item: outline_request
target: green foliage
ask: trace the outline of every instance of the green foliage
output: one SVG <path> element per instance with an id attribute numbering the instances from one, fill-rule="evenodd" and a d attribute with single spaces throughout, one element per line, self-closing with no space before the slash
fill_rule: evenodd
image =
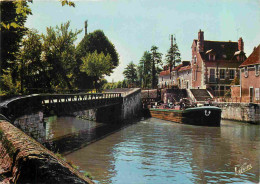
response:
<path id="1" fill-rule="evenodd" d="M 147 51 L 145 51 L 137 67 L 137 83 L 140 87 L 145 88 L 156 88 L 158 79 L 158 75 L 161 70 L 162 60 L 162 54 L 158 52 L 158 47 L 154 46 L 151 47 L 151 52 Z"/>
<path id="2" fill-rule="evenodd" d="M 108 75 L 110 74 L 110 70 L 112 65 L 111 58 L 110 54 L 105 55 L 102 51 L 99 55 L 97 51 L 93 52 L 95 53 L 90 53 L 86 55 L 86 56 L 82 58 L 83 63 L 82 64 L 80 67 L 80 71 L 83 72 L 84 72 L 89 76 L 95 77 L 94 78 L 95 85 L 94 83 L 94 85 L 97 90 L 97 84 L 98 80 L 102 78 L 104 75 Z"/>
<path id="3" fill-rule="evenodd" d="M 76 57 L 76 49 L 74 45 L 78 35 L 81 31 L 76 30 L 75 32 L 69 30 L 70 22 L 66 23 L 56 27 L 55 29 L 51 27 L 47 28 L 47 35 L 42 35 L 43 41 L 43 50 L 45 54 L 46 61 L 48 65 L 48 74 L 50 79 L 51 79 L 50 83 L 52 88 L 56 91 L 67 89 L 72 89 L 73 83 L 76 77 L 73 75 L 75 67 L 77 66 Z"/>
<path id="4" fill-rule="evenodd" d="M 3 134 L 4 136 L 3 132 L 2 128 L 1 130 L 0 128 L 0 140 L 4 139 L 3 138 Z"/>
<path id="5" fill-rule="evenodd" d="M 131 84 L 135 86 L 138 79 L 137 76 L 137 66 L 132 62 L 130 62 L 127 66 L 123 72 L 124 77 L 127 79 L 129 84 Z"/>
<path id="6" fill-rule="evenodd" d="M 42 54 L 43 47 L 42 42 L 41 36 L 38 34 L 37 30 L 31 30 L 27 31 L 26 35 L 23 39 L 22 42 L 22 46 L 20 50 L 18 55 L 16 64 L 22 65 L 21 66 L 21 70 L 20 74 L 21 82 L 21 90 L 23 93 L 46 92 L 43 90 L 49 89 L 50 87 L 50 81 L 48 77 L 47 76 L 46 70 L 48 66 L 48 65 L 45 59 Z M 27 90 L 26 92 L 24 89 L 25 87 Z"/>
<path id="7" fill-rule="evenodd" d="M 114 82 L 106 83 L 103 87 L 104 90 L 109 89 L 123 88 L 127 88 L 128 87 L 128 83 L 127 80 L 123 80 L 123 81 Z"/>
<path id="8" fill-rule="evenodd" d="M 5 149 L 8 154 L 11 158 L 14 156 L 15 152 L 15 148 L 11 141 L 7 138 L 3 131 L 4 130 L 0 130 L 0 140 L 2 144 L 2 145 Z"/>
<path id="9" fill-rule="evenodd" d="M 109 54 L 105 55 L 104 54 L 102 51 L 101 54 L 98 54 L 96 50 L 94 53 L 90 53 L 86 55 L 86 56 L 82 58 L 83 63 L 80 68 L 82 72 L 86 72 L 87 75 L 95 77 L 98 79 L 102 77 L 104 75 L 109 75 L 110 71 L 110 68 L 112 64 L 111 61 L 111 57 Z"/>
<path id="10" fill-rule="evenodd" d="M 128 86 L 127 80 L 123 80 L 122 83 L 122 88 L 127 88 Z"/>
<path id="11" fill-rule="evenodd" d="M 151 51 L 152 67 L 152 87 L 153 89 L 157 87 L 158 79 L 159 70 L 157 69 L 159 69 L 159 65 L 162 65 L 162 54 L 157 51 L 158 49 L 158 47 L 154 46 L 152 46 Z"/>
<path id="12" fill-rule="evenodd" d="M 97 30 L 92 33 L 90 33 L 84 37 L 77 47 L 77 54 L 78 58 L 80 58 L 85 57 L 88 53 L 92 53 L 96 51 L 96 52 L 100 54 L 102 51 L 105 55 L 109 54 L 111 57 L 112 64 L 110 69 L 110 73 L 119 63 L 119 59 L 118 54 L 114 46 L 108 39 L 105 35 L 103 31 L 99 30 Z"/>
<path id="13" fill-rule="evenodd" d="M 1 80 L 1 95 L 9 95 L 18 94 L 20 89 L 21 83 L 19 81 L 13 82 L 12 78 L 11 71 L 10 69 L 5 69 L 7 70 L 3 70 L 4 72 L 1 77 L 0 82 Z"/>
<path id="14" fill-rule="evenodd" d="M 66 161 L 65 157 L 64 157 L 59 153 L 55 153 L 56 156 L 61 159 L 65 161 Z"/>
<path id="15" fill-rule="evenodd" d="M 93 178 L 90 173 L 89 173 L 86 171 L 83 172 L 83 173 L 85 177 L 90 178 L 88 179 L 93 179 Z"/>
<path id="16" fill-rule="evenodd" d="M 27 32 L 27 29 L 24 25 L 28 15 L 33 14 L 26 1 L 22 0 L 15 0 L 13 1 L 0 1 L 1 15 L 0 32 L 1 44 L 1 87 L 0 92 L 6 94 L 13 94 L 18 93 L 18 88 L 20 87 L 22 93 L 34 93 L 36 88 L 39 92 L 47 92 L 54 91 L 51 89 L 62 89 L 71 87 L 71 83 L 75 82 L 72 79 L 74 67 L 72 66 L 75 62 L 75 47 L 73 42 L 76 40 L 76 36 L 79 32 L 73 33 L 68 31 L 69 22 L 63 25 L 55 32 L 53 28 L 49 28 L 47 35 L 42 37 L 46 39 L 44 41 L 44 49 L 42 49 L 42 42 L 40 37 L 35 30 Z M 67 5 L 75 7 L 75 3 L 67 0 L 61 0 L 62 5 Z M 39 91 L 39 88 L 43 89 L 48 91 Z M 22 38 L 26 33 L 26 38 L 22 40 Z M 44 55 L 44 59 L 39 57 Z M 58 38 L 53 40 L 52 38 Z"/>
<path id="17" fill-rule="evenodd" d="M 82 65 L 82 58 L 86 56 L 86 55 L 90 53 L 94 53 L 96 50 L 99 55 L 102 51 L 105 55 L 109 54 L 111 56 L 112 60 L 111 59 L 112 64 L 109 71 L 109 75 L 111 74 L 113 69 L 118 65 L 119 61 L 118 55 L 114 46 L 108 39 L 105 35 L 102 30 L 97 30 L 92 33 L 90 33 L 83 38 L 77 47 L 77 63 L 79 66 Z M 82 72 L 76 68 L 74 71 L 74 74 L 76 78 L 76 84 L 78 88 L 92 88 L 93 86 L 92 80 L 93 81 L 95 81 L 95 78 L 87 75 L 85 72 Z"/>
<path id="18" fill-rule="evenodd" d="M 65 0 L 60 0 L 62 5 L 62 6 L 66 5 L 70 6 L 75 7 L 75 3 L 71 1 Z"/>
<path id="19" fill-rule="evenodd" d="M 14 1 L 0 1 L 1 17 L 0 29 L 1 47 L 0 52 L 1 50 L 1 70 L 0 72 L 2 73 L 4 69 L 11 68 L 13 67 L 13 63 L 9 62 L 14 62 L 16 59 L 16 55 L 20 47 L 20 43 L 27 29 L 24 26 L 27 16 L 31 14 L 31 10 L 28 6 L 26 1 L 18 0 Z"/>
<path id="20" fill-rule="evenodd" d="M 166 64 L 170 66 L 170 72 L 173 66 L 174 67 L 181 62 L 181 56 L 176 40 L 176 38 L 174 38 L 173 43 L 168 51 L 168 53 L 166 55 Z"/>
<path id="21" fill-rule="evenodd" d="M 152 58 L 151 57 L 151 53 L 149 51 L 145 51 L 139 63 L 138 68 L 138 77 L 139 83 L 140 83 L 142 88 L 150 88 L 151 86 L 152 77 L 151 77 L 152 61 L 151 63 Z"/>

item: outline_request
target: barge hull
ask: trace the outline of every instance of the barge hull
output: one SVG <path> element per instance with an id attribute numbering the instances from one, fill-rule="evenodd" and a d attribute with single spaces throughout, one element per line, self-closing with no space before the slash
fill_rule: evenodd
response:
<path id="1" fill-rule="evenodd" d="M 195 125 L 204 126 L 220 126 L 221 118 L 221 109 L 217 107 L 207 106 L 204 107 L 190 108 L 189 108 L 185 110 L 181 110 L 163 109 L 150 109 L 150 113 L 152 117 L 160 119 L 179 123 Z"/>

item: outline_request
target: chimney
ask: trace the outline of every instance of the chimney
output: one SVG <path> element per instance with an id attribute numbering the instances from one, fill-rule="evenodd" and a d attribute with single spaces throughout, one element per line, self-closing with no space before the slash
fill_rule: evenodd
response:
<path id="1" fill-rule="evenodd" d="M 198 41 L 197 45 L 198 47 L 198 52 L 204 52 L 204 33 L 205 32 L 201 31 L 201 28 L 198 33 Z"/>
<path id="2" fill-rule="evenodd" d="M 85 22 L 85 37 L 87 35 L 87 31 L 88 21 L 87 19 Z"/>
<path id="3" fill-rule="evenodd" d="M 238 41 L 238 50 L 240 51 L 244 51 L 244 43 L 242 37 L 240 37 Z"/>

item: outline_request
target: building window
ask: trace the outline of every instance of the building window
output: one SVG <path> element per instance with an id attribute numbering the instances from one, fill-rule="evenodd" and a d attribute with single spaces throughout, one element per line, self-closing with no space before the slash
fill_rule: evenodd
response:
<path id="1" fill-rule="evenodd" d="M 216 82 L 215 78 L 216 79 L 215 73 L 215 69 L 210 69 L 210 76 L 209 81 L 212 82 Z"/>
<path id="2" fill-rule="evenodd" d="M 225 69 L 220 69 L 220 79 L 225 79 Z"/>
<path id="3" fill-rule="evenodd" d="M 229 72 L 229 78 L 233 80 L 235 77 L 235 70 L 234 69 L 230 69 Z"/>
<path id="4" fill-rule="evenodd" d="M 219 92 L 220 96 L 224 96 L 225 92 L 225 86 L 220 86 L 220 91 L 219 89 L 220 93 Z"/>
<path id="5" fill-rule="evenodd" d="M 244 74 L 247 79 L 248 76 L 248 67 L 245 67 L 244 70 Z"/>
<path id="6" fill-rule="evenodd" d="M 250 102 L 253 102 L 253 98 L 254 94 L 253 95 L 254 91 L 254 89 L 255 88 L 251 87 L 249 89 L 249 94 Z"/>
<path id="7" fill-rule="evenodd" d="M 214 61 L 215 59 L 215 55 L 213 54 L 209 54 L 209 60 L 210 60 Z"/>
<path id="8" fill-rule="evenodd" d="M 258 76 L 259 76 L 260 65 L 255 65 L 255 75 Z"/>
<path id="9" fill-rule="evenodd" d="M 194 65 L 197 61 L 196 56 L 194 56 Z"/>
<path id="10" fill-rule="evenodd" d="M 260 88 L 255 88 L 255 100 L 260 100 Z"/>

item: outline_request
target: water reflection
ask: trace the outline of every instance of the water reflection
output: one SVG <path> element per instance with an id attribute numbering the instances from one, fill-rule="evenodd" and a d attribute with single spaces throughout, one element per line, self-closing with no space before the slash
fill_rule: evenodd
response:
<path id="1" fill-rule="evenodd" d="M 45 119 L 46 125 L 46 140 L 50 140 L 59 138 L 66 135 L 75 133 L 81 130 L 87 130 L 91 129 L 100 125 L 100 123 L 97 123 L 92 121 L 84 120 L 73 117 L 62 117 L 52 116 Z"/>
<path id="2" fill-rule="evenodd" d="M 205 127 L 179 124 L 151 118 L 137 123 L 120 130 L 98 141 L 80 149 L 70 154 L 66 155 L 67 159 L 72 161 L 82 169 L 90 172 L 97 183 L 118 183 L 122 184 L 141 183 L 210 183 L 255 183 L 259 182 L 259 157 L 260 149 L 259 145 L 260 141 L 259 133 L 260 129 L 260 125 L 252 125 L 236 122 L 222 121 L 221 127 Z M 235 168 L 245 164 L 243 163 L 252 164 L 252 169 L 241 174 L 235 176 Z"/>

